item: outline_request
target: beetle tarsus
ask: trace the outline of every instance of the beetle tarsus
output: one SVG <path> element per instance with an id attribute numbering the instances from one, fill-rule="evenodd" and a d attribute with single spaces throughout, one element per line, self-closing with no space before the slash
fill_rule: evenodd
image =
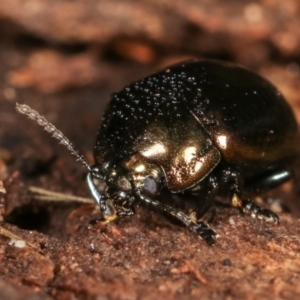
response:
<path id="1" fill-rule="evenodd" d="M 242 211 L 246 214 L 252 215 L 251 216 L 251 217 L 259 219 L 263 219 L 267 221 L 268 221 L 272 220 L 276 225 L 279 224 L 279 217 L 275 213 L 268 209 L 264 209 L 259 206 L 252 201 L 253 200 L 245 199 L 247 200 L 242 200 Z"/>
<path id="2" fill-rule="evenodd" d="M 197 223 L 191 223 L 188 227 L 189 229 L 201 237 L 207 244 L 212 245 L 215 243 L 216 235 L 217 235 L 215 231 L 214 231 L 209 227 L 207 223 L 203 222 L 199 222 Z"/>
<path id="3" fill-rule="evenodd" d="M 253 218 L 260 219 L 267 221 L 273 221 L 275 225 L 279 225 L 279 219 L 278 215 L 271 211 L 272 210 L 262 208 L 258 205 L 252 200 L 248 199 L 242 199 L 240 195 L 239 188 L 236 189 L 239 191 L 237 191 L 232 195 L 231 200 L 231 205 L 234 207 L 241 209 L 242 212 L 248 215 L 249 215 Z"/>
<path id="4" fill-rule="evenodd" d="M 118 208 L 116 213 L 118 217 L 126 217 L 134 215 L 135 213 L 134 209 L 130 207 L 131 208 L 127 208 L 123 207 L 119 209 L 120 208 Z"/>

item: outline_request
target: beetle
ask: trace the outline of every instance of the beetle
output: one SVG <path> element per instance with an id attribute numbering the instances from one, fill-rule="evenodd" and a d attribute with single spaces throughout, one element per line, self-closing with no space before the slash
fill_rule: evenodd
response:
<path id="1" fill-rule="evenodd" d="M 251 200 L 243 197 L 245 192 L 253 191 L 258 192 L 278 186 L 291 178 L 291 167 L 299 152 L 299 136 L 297 124 L 291 109 L 279 91 L 265 79 L 242 67 L 231 63 L 214 60 L 195 60 L 177 64 L 131 84 L 113 96 L 107 108 L 97 135 L 94 150 L 95 165 L 90 167 L 83 157 L 65 136 L 43 117 L 25 105 L 17 105 L 17 110 L 35 120 L 75 154 L 88 169 L 87 184 L 95 201 L 99 205 L 104 219 L 111 220 L 123 216 L 130 216 L 134 214 L 134 204 L 139 201 L 160 209 L 179 220 L 209 244 L 215 243 L 216 234 L 203 219 L 218 195 L 226 195 L 233 206 L 254 217 L 279 223 L 279 217 L 270 210 L 261 208 Z M 197 207 L 193 213 L 188 215 L 172 206 L 163 203 L 158 197 L 163 189 L 175 194 L 188 194 L 199 197 Z M 102 192 L 96 184 L 97 180 L 106 182 L 106 189 Z"/>

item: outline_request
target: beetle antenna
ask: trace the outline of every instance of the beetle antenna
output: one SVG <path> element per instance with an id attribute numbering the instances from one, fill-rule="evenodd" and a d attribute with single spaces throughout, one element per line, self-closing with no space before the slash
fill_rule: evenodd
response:
<path id="1" fill-rule="evenodd" d="M 68 148 L 71 153 L 72 154 L 76 156 L 77 160 L 81 162 L 91 173 L 92 171 L 90 166 L 87 162 L 83 155 L 78 151 L 64 134 L 60 131 L 44 117 L 42 116 L 37 112 L 29 107 L 28 105 L 16 103 L 16 110 L 20 113 L 26 115 L 31 119 L 35 121 L 47 131 L 47 132 L 51 133 L 54 138 L 58 139 L 60 143 L 64 145 L 67 149 Z"/>

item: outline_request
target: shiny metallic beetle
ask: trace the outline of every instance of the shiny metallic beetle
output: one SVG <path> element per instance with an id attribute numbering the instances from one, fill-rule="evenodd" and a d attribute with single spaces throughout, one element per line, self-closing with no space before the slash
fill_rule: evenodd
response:
<path id="1" fill-rule="evenodd" d="M 297 124 L 290 108 L 278 90 L 263 78 L 241 67 L 228 63 L 211 60 L 200 60 L 177 64 L 160 72 L 133 83 L 114 95 L 104 115 L 102 124 L 98 133 L 94 150 L 95 166 L 91 168 L 65 136 L 35 112 L 26 106 L 19 105 L 18 110 L 36 120 L 71 150 L 88 168 L 87 182 L 94 199 L 99 205 L 105 219 L 111 220 L 119 216 L 134 215 L 134 202 L 140 201 L 161 209 L 175 217 L 210 244 L 214 242 L 216 234 L 203 220 L 203 216 L 210 208 L 216 195 L 228 195 L 232 205 L 255 217 L 279 222 L 278 216 L 270 210 L 260 208 L 253 201 L 243 198 L 243 191 L 258 191 L 275 187 L 290 179 L 291 174 L 289 167 L 298 154 L 299 137 Z M 157 198 L 163 188 L 173 193 L 199 195 L 198 209 L 189 216 L 169 205 L 164 204 Z M 98 190 L 95 180 L 105 181 L 107 186 L 103 193 Z"/>

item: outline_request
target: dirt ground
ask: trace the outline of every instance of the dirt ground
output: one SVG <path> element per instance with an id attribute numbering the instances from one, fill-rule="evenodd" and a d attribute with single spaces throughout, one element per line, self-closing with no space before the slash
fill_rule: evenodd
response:
<path id="1" fill-rule="evenodd" d="M 106 224 L 90 222 L 98 217 L 98 207 L 93 204 L 70 201 L 68 195 L 89 197 L 85 179 L 86 171 L 64 147 L 60 145 L 37 125 L 15 111 L 15 103 L 26 103 L 53 122 L 93 164 L 92 151 L 103 111 L 112 94 L 128 84 L 169 64 L 191 57 L 224 59 L 241 64 L 269 79 L 280 89 L 292 107 L 300 125 L 300 4 L 298 0 L 274 1 L 235 1 L 156 0 L 129 1 L 1 0 L 0 5 L 0 251 L 0 299 L 62 299 L 127 299 L 300 299 L 300 161 L 294 164 L 294 180 L 272 191 L 254 198 L 258 203 L 277 212 L 282 222 L 277 226 L 242 215 L 238 210 L 217 203 L 211 227 L 219 233 L 216 244 L 210 247 L 184 227 L 159 212 L 142 205 L 137 206 L 135 216 Z M 38 200 L 32 191 L 32 186 L 65 194 L 67 199 L 59 202 Z"/>

